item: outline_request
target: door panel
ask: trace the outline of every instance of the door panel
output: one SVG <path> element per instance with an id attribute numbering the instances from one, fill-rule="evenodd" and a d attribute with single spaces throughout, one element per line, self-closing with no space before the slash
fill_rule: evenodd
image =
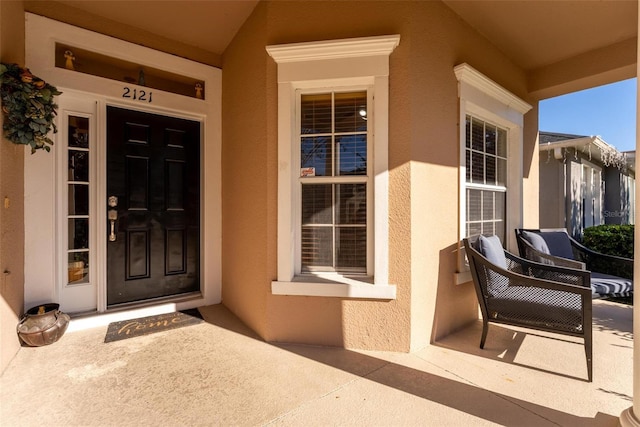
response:
<path id="1" fill-rule="evenodd" d="M 106 208 L 116 211 L 115 234 L 108 243 L 107 256 L 107 304 L 112 305 L 199 291 L 200 179 L 200 122 L 186 120 L 112 107 L 107 107 L 107 195 L 117 197 L 117 206 Z M 110 234 L 111 225 L 107 224 L 107 233 Z"/>

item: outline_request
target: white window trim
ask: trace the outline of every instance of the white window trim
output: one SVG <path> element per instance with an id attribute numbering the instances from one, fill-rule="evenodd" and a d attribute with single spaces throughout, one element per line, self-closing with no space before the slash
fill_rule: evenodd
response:
<path id="1" fill-rule="evenodd" d="M 266 50 L 278 65 L 278 261 L 277 280 L 272 282 L 272 293 L 278 295 L 297 295 L 381 299 L 396 299 L 396 286 L 388 283 L 389 258 L 388 253 L 388 92 L 389 56 L 401 40 L 399 35 L 385 36 L 267 46 Z M 347 277 L 337 274 L 300 275 L 296 270 L 296 242 L 299 235 L 296 219 L 292 217 L 295 204 L 297 176 L 294 169 L 298 162 L 294 157 L 296 110 L 296 90 L 341 87 L 346 86 L 371 86 L 374 94 L 372 109 L 376 118 L 373 122 L 373 141 L 372 168 L 374 191 L 373 203 L 374 245 L 373 266 L 367 266 L 373 275 L 373 284 L 370 277 L 360 279 L 356 276 Z"/>
<path id="2" fill-rule="evenodd" d="M 466 205 L 466 187 L 465 128 L 466 114 L 496 124 L 508 131 L 507 161 L 507 196 L 506 207 L 507 215 L 505 222 L 507 240 L 506 245 L 507 249 L 513 251 L 516 247 L 515 234 L 508 232 L 522 225 L 523 169 L 523 138 L 524 114 L 533 107 L 467 64 L 463 63 L 454 67 L 454 72 L 458 81 L 458 93 L 460 105 L 459 114 L 459 144 L 460 148 L 459 187 L 459 215 L 460 221 L 458 229 L 459 233 L 458 268 L 455 279 L 458 285 L 472 280 L 465 259 L 461 241 L 465 237 Z"/>

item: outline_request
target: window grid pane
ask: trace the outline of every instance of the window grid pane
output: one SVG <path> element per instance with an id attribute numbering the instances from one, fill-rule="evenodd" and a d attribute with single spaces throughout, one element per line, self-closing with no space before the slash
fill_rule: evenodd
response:
<path id="1" fill-rule="evenodd" d="M 504 242 L 504 238 L 506 231 L 506 192 L 474 189 L 467 189 L 466 194 L 467 202 L 466 237 L 478 234 L 497 234 Z"/>
<path id="2" fill-rule="evenodd" d="M 467 115 L 466 120 L 465 149 L 466 183 L 506 186 L 507 154 L 507 131 L 498 127 Z"/>
<path id="3" fill-rule="evenodd" d="M 338 271 L 359 273 L 366 272 L 367 242 L 367 234 L 366 213 L 367 209 L 366 190 L 366 184 L 302 184 L 302 195 L 301 266 L 303 272 L 318 271 Z"/>
<path id="4" fill-rule="evenodd" d="M 332 144 L 331 136 L 321 136 L 319 137 L 305 137 L 301 138 L 301 158 L 300 160 L 301 168 L 314 168 L 314 176 L 333 176 L 333 169 L 332 165 L 333 161 Z"/>
<path id="5" fill-rule="evenodd" d="M 309 134 L 330 133 L 332 128 L 331 112 L 331 101 L 332 97 L 330 93 L 326 94 L 302 95 L 301 102 L 301 135 Z"/>

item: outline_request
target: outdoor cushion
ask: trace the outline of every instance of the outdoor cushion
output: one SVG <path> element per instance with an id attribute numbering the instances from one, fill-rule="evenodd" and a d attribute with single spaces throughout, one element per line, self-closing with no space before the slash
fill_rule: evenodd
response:
<path id="1" fill-rule="evenodd" d="M 570 259 L 574 259 L 573 251 L 569 237 L 565 232 L 559 231 L 553 232 L 539 232 L 540 236 L 544 239 L 548 247 L 550 255 L 552 255 Z"/>
<path id="2" fill-rule="evenodd" d="M 503 269 L 507 269 L 506 259 L 504 254 L 504 250 L 501 242 L 498 236 L 494 235 L 490 236 L 479 235 L 479 252 L 493 264 Z"/>
<path id="3" fill-rule="evenodd" d="M 608 296 L 619 297 L 625 297 L 630 295 L 633 291 L 633 281 L 631 280 L 616 276 L 599 273 L 595 272 L 591 272 L 591 287 L 595 298 L 596 297 Z"/>
<path id="4" fill-rule="evenodd" d="M 536 250 L 542 252 L 546 254 L 550 254 L 549 248 L 546 242 L 543 237 L 536 233 L 530 232 L 523 230 L 522 235 Z"/>

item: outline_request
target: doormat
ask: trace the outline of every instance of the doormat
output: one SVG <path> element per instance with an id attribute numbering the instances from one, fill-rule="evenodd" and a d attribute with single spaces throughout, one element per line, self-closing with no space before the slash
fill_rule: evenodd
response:
<path id="1" fill-rule="evenodd" d="M 182 311 L 146 317 L 141 318 L 110 323 L 104 341 L 106 343 L 146 335 L 201 323 L 203 319 L 200 313 L 197 309 L 191 309 Z"/>

